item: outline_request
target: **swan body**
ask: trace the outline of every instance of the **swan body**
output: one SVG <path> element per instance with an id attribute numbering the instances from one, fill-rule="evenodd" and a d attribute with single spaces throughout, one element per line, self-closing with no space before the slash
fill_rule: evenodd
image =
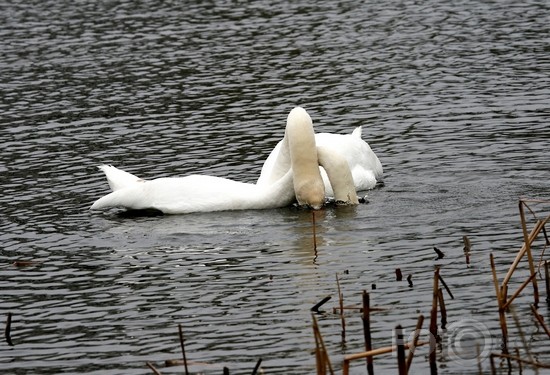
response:
<path id="1" fill-rule="evenodd" d="M 368 144 L 362 138 L 362 128 L 358 127 L 350 134 L 343 134 L 321 133 L 315 134 L 315 141 L 318 152 L 321 147 L 324 151 L 326 161 L 335 159 L 337 155 L 341 155 L 347 162 L 352 176 L 356 191 L 362 191 L 374 188 L 377 182 L 382 180 L 383 174 L 383 168 L 381 162 Z M 266 160 L 262 168 L 260 176 L 256 183 L 259 185 L 269 185 L 281 177 L 285 173 L 290 162 L 290 158 L 286 149 L 285 149 L 283 140 L 278 143 Z M 335 195 L 333 187 L 324 167 L 319 163 L 322 178 L 325 186 L 326 195 Z"/>
<path id="2" fill-rule="evenodd" d="M 357 199 L 348 164 L 340 155 L 331 155 L 335 152 L 327 148 L 318 148 L 311 119 L 303 108 L 295 107 L 288 116 L 285 134 L 281 146 L 285 150 L 280 153 L 278 165 L 273 165 L 274 169 L 281 172 L 271 183 L 259 184 L 244 183 L 225 178 L 201 175 L 193 175 L 176 178 L 161 178 L 153 180 L 145 180 L 111 166 L 104 165 L 99 167 L 105 174 L 112 192 L 96 201 L 90 209 L 103 209 L 109 207 L 123 207 L 136 210 L 147 209 L 155 209 L 167 214 L 247 209 L 262 209 L 284 207 L 296 200 L 302 205 L 307 205 L 315 209 L 321 208 L 325 199 L 325 187 L 318 165 L 320 159 L 325 166 L 329 176 L 336 182 L 334 190 L 349 203 L 356 204 Z"/>
<path id="3" fill-rule="evenodd" d="M 271 186 L 263 187 L 248 183 L 244 183 L 224 178 L 202 175 L 193 175 L 177 178 L 160 178 L 152 180 L 140 180 L 115 191 L 97 200 L 90 209 L 102 209 L 110 207 L 123 207 L 134 210 L 149 209 L 155 209 L 167 214 L 178 214 L 230 210 L 275 208 L 287 206 L 294 201 L 294 192 L 292 184 L 292 175 L 290 171 Z M 111 166 L 106 168 L 102 165 L 101 169 L 106 173 L 108 180 L 113 180 L 120 172 L 127 173 Z"/>

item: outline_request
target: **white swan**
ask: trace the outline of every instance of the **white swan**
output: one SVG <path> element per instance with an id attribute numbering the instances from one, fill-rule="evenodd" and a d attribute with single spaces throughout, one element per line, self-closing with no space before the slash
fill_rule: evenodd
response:
<path id="1" fill-rule="evenodd" d="M 322 160 L 328 165 L 327 170 L 334 181 L 338 181 L 334 190 L 340 192 L 342 197 L 350 197 L 350 203 L 358 203 L 347 163 L 342 164 L 342 158 L 337 154 L 332 161 L 330 150 L 317 148 L 311 119 L 303 108 L 295 107 L 288 116 L 285 136 L 282 142 L 284 150 L 280 157 L 288 158 L 289 163 L 284 166 L 286 170 L 276 180 L 269 184 L 250 184 L 213 176 L 195 175 L 178 178 L 163 178 L 147 181 L 111 166 L 101 166 L 100 169 L 106 174 L 108 182 L 113 192 L 99 199 L 92 205 L 90 209 L 100 209 L 117 206 L 133 209 L 155 209 L 167 214 L 172 214 L 244 209 L 261 209 L 282 207 L 290 204 L 296 198 L 299 204 L 308 205 L 317 210 L 323 205 L 325 197 L 324 185 L 318 166 L 318 160 Z M 318 149 L 322 157 L 318 159 Z"/>
<path id="2" fill-rule="evenodd" d="M 383 174 L 383 168 L 381 163 L 376 155 L 367 143 L 362 138 L 362 129 L 360 125 L 350 134 L 343 135 L 328 133 L 319 133 L 315 135 L 315 142 L 317 146 L 318 153 L 325 156 L 324 161 L 336 161 L 336 155 L 341 155 L 347 162 L 352 175 L 354 185 L 357 191 L 368 190 L 374 188 L 377 182 L 381 181 Z M 284 147 L 284 142 L 280 141 L 272 151 L 264 163 L 257 184 L 265 186 L 271 184 L 278 179 L 285 173 L 290 162 L 288 152 Z M 324 182 L 326 195 L 335 195 L 336 200 L 340 200 L 333 191 L 334 181 L 330 180 L 322 163 L 322 157 L 319 161 L 321 173 Z M 323 150 L 321 154 L 318 150 Z"/>

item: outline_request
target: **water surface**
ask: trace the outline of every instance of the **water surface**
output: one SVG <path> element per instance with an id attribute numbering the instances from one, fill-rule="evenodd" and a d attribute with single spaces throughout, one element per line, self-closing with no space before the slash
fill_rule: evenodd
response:
<path id="1" fill-rule="evenodd" d="M 225 365 L 236 373 L 250 372 L 260 357 L 266 374 L 315 373 L 310 308 L 328 294 L 333 297 L 318 318 L 330 356 L 338 372 L 344 355 L 364 350 L 360 316 L 348 312 L 346 341 L 342 343 L 340 320 L 331 310 L 338 303 L 335 276 L 338 272 L 346 304 L 360 304 L 362 290 L 369 289 L 373 305 L 386 308 L 371 317 L 375 347 L 391 345 L 393 328 L 400 323 L 410 332 L 419 314 L 430 315 L 433 267 L 439 266 L 456 299 L 446 298 L 449 324 L 459 326 L 468 317 L 490 351 L 498 351 L 500 332 L 488 256 L 494 253 L 501 280 L 522 242 L 517 205 L 518 197 L 548 198 L 550 170 L 548 121 L 550 117 L 550 9 L 546 1 L 507 2 L 328 2 L 167 2 L 148 0 L 97 2 L 14 1 L 0 6 L 0 171 L 2 315 L 13 312 L 12 347 L 2 343 L 0 363 L 6 374 L 146 374 L 146 360 L 161 366 L 165 359 L 180 358 L 177 324 L 183 324 L 192 370 L 218 374 Z M 283 134 L 286 115 L 295 104 L 307 108 L 318 132 L 349 133 L 358 125 L 385 167 L 385 185 L 368 193 L 369 203 L 355 208 L 328 208 L 317 215 L 317 251 L 313 249 L 310 212 L 288 209 L 132 218 L 120 217 L 117 210 L 89 212 L 90 204 L 109 190 L 96 165 L 107 162 L 145 178 L 201 173 L 254 182 L 264 160 Z M 531 291 L 527 289 L 507 318 L 519 354 L 550 363 L 547 341 L 530 314 Z M 437 354 L 440 374 L 457 374 L 477 372 L 477 361 L 458 360 L 445 351 Z M 395 356 L 377 357 L 376 372 L 395 373 Z M 419 350 L 411 372 L 421 374 L 428 370 L 427 349 Z M 464 265 L 462 236 L 468 234 L 473 246 L 470 269 Z M 412 276 L 413 286 L 395 280 L 395 267 Z M 13 267 L 15 259 L 41 262 L 29 267 Z M 435 261 L 434 245 L 446 253 L 444 260 Z M 366 373 L 361 361 L 352 367 L 353 374 Z M 524 268 L 514 281 L 518 286 L 528 272 Z M 546 304 L 538 310 L 550 320 Z M 538 241 L 535 251 L 539 255 L 544 242 Z"/>

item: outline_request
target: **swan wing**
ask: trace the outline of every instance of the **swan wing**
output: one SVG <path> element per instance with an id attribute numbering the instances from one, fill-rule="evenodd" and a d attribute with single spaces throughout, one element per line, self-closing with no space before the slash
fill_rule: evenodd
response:
<path id="1" fill-rule="evenodd" d="M 279 142 L 271 152 L 265 161 L 262 167 L 261 172 L 256 184 L 266 186 L 273 184 L 285 175 L 291 167 L 291 160 L 287 141 L 285 138 Z"/>
<path id="2" fill-rule="evenodd" d="M 352 175 L 356 190 L 360 191 L 374 188 L 376 184 L 383 176 L 383 169 L 379 159 L 366 142 L 360 138 L 360 128 L 356 128 L 352 134 L 340 135 L 342 134 L 322 133 L 316 134 L 316 143 L 318 147 L 322 147 L 333 153 L 338 153 L 347 160 Z M 325 174 L 322 173 L 326 186 L 329 181 Z"/>

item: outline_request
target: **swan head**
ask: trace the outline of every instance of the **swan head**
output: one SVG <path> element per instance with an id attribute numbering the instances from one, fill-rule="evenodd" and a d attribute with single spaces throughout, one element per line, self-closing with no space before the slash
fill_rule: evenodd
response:
<path id="1" fill-rule="evenodd" d="M 309 180 L 295 187 L 295 192 L 297 201 L 300 206 L 304 206 L 309 207 L 315 210 L 321 209 L 324 205 L 325 201 L 325 191 L 324 184 L 321 179 L 320 182 L 316 180 Z"/>

